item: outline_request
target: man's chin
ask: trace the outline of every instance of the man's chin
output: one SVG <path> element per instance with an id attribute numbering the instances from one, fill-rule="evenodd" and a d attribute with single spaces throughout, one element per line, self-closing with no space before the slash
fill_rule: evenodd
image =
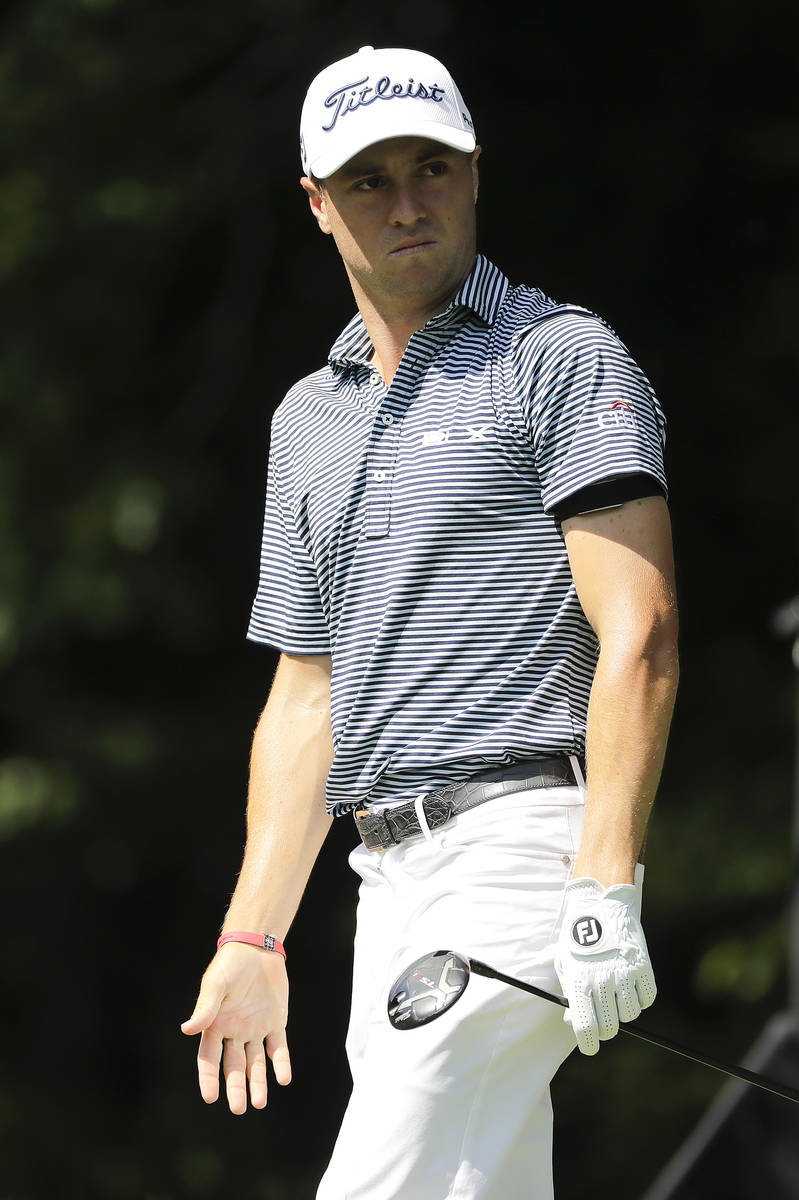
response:
<path id="1" fill-rule="evenodd" d="M 359 282 L 364 291 L 379 306 L 383 303 L 399 302 L 432 311 L 439 311 L 447 305 L 463 282 L 473 264 L 473 258 L 459 257 L 457 261 L 448 260 L 438 242 L 429 252 L 412 255 L 384 258 L 370 271 L 359 275 Z"/>

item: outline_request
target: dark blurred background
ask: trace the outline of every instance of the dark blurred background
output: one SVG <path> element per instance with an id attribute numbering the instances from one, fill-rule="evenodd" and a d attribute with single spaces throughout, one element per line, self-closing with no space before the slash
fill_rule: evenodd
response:
<path id="1" fill-rule="evenodd" d="M 354 306 L 333 246 L 317 234 L 298 186 L 297 122 L 303 94 L 316 70 L 363 44 L 414 46 L 443 58 L 459 81 L 483 143 L 480 245 L 511 277 L 604 314 L 651 377 L 671 421 L 668 455 L 683 624 L 683 679 L 670 753 L 650 837 L 645 923 L 661 990 L 649 1027 L 736 1061 L 786 1001 L 795 703 L 790 644 L 771 633 L 771 613 L 797 590 L 797 300 L 799 133 L 797 9 L 794 4 L 699 0 L 690 6 L 528 5 L 416 0 L 392 7 L 316 0 L 18 0 L 0 13 L 0 386 L 4 434 L 0 443 L 0 660 L 3 669 L 0 780 L 0 867 L 7 898 L 3 940 L 0 1195 L 5 1200 L 278 1200 L 311 1198 L 349 1091 L 343 1047 L 355 891 L 344 858 L 355 837 L 349 821 L 334 828 L 289 939 L 295 1083 L 244 1119 L 202 1104 L 195 1086 L 195 1043 L 180 1036 L 240 865 L 249 742 L 276 663 L 273 653 L 243 641 L 257 570 L 270 412 L 293 380 L 319 366 Z M 556 1083 L 558 1197 L 638 1198 L 718 1092 L 720 1076 L 621 1038 L 593 1061 L 571 1060 Z"/>

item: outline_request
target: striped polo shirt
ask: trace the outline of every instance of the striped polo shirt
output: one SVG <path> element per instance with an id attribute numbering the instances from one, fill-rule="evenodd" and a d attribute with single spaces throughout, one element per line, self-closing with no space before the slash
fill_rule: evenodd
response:
<path id="1" fill-rule="evenodd" d="M 482 255 L 451 304 L 412 336 L 390 388 L 369 361 L 373 348 L 359 314 L 334 343 L 327 366 L 297 383 L 277 408 L 272 422 L 260 578 L 247 637 L 291 654 L 331 653 L 334 759 L 327 783 L 327 806 L 336 816 L 363 802 L 394 802 L 521 757 L 584 752 L 587 706 L 599 646 L 578 602 L 556 509 L 567 497 L 592 484 L 644 472 L 666 489 L 662 456 L 665 420 L 652 388 L 619 339 L 601 318 L 577 306 L 557 303 L 535 288 L 515 286 Z"/>

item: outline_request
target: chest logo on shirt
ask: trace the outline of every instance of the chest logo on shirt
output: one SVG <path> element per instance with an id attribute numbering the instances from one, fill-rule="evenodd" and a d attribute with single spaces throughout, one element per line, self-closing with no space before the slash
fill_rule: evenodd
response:
<path id="1" fill-rule="evenodd" d="M 490 441 L 491 425 L 471 426 L 467 425 L 461 428 L 449 429 L 442 428 L 423 430 L 421 446 L 443 445 L 450 442 L 465 443 L 485 442 Z"/>
<path id="2" fill-rule="evenodd" d="M 635 416 L 632 406 L 624 401 L 617 401 L 608 410 L 598 414 L 597 421 L 601 428 L 613 428 L 621 426 L 635 427 L 636 423 Z"/>

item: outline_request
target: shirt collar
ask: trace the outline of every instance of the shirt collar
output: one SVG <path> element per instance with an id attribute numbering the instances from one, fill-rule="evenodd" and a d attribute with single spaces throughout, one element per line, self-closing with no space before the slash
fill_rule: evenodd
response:
<path id="1" fill-rule="evenodd" d="M 510 287 L 507 277 L 483 255 L 478 255 L 473 268 L 447 308 L 427 323 L 433 327 L 448 324 L 456 310 L 468 308 L 487 324 L 493 323 Z M 369 336 L 360 313 L 356 313 L 337 339 L 330 350 L 329 361 L 332 366 L 349 366 L 367 363 L 371 356 L 372 348 Z"/>

